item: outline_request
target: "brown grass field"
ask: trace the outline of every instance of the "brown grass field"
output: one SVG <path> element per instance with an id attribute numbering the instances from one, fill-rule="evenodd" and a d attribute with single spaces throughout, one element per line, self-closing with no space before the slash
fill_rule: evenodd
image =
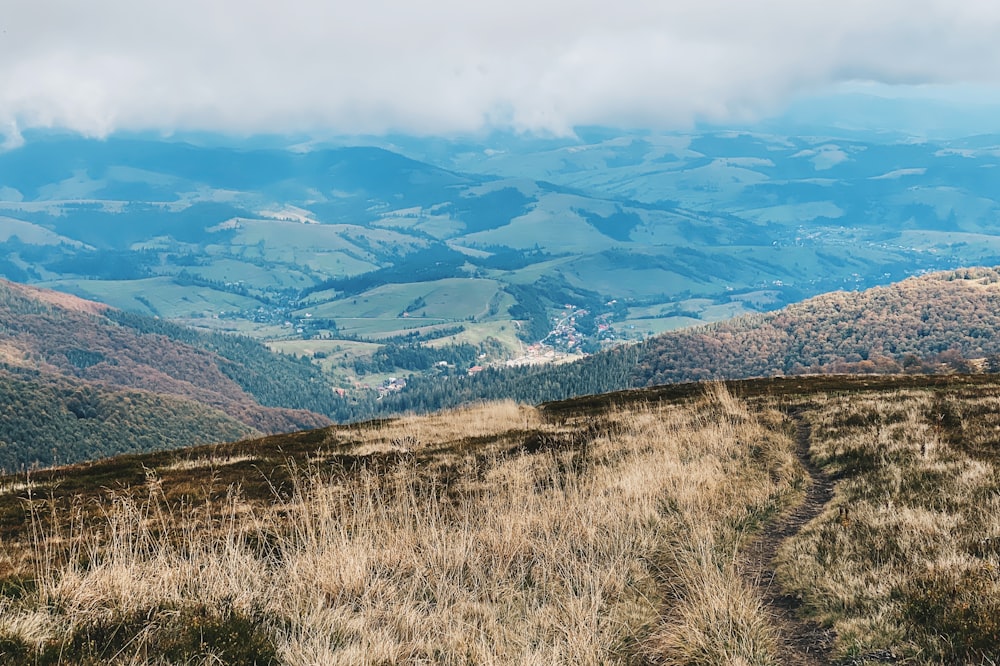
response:
<path id="1" fill-rule="evenodd" d="M 533 407 L 500 402 L 429 416 L 381 421 L 180 451 L 132 456 L 0 479 L 0 664 L 733 664 L 996 664 L 1000 650 L 1000 382 L 989 376 L 911 377 L 819 377 L 663 387 Z"/>

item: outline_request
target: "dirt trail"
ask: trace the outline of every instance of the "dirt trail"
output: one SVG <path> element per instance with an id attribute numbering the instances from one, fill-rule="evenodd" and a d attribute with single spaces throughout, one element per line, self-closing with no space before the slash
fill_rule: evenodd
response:
<path id="1" fill-rule="evenodd" d="M 796 423 L 796 454 L 812 480 L 804 501 L 791 512 L 786 514 L 752 542 L 746 551 L 747 558 L 743 567 L 743 573 L 752 584 L 756 586 L 771 610 L 783 645 L 781 659 L 783 666 L 827 666 L 833 663 L 830 656 L 833 638 L 832 632 L 814 623 L 799 619 L 795 612 L 802 602 L 786 594 L 775 579 L 774 566 L 775 555 L 780 544 L 797 533 L 806 524 L 820 513 L 833 496 L 833 483 L 811 460 L 808 453 L 810 432 L 808 424 L 797 414 L 791 414 Z"/>

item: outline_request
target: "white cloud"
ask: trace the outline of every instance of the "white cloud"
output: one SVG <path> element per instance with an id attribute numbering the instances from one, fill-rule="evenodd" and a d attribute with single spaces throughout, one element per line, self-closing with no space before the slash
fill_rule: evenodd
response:
<path id="1" fill-rule="evenodd" d="M 988 0 L 580 0 L 572 4 L 556 0 L 427 0 L 419 3 L 396 0 L 197 0 L 152 3 L 144 0 L 10 0 L 0 12 L 0 129 L 12 146 L 28 127 L 63 127 L 98 136 L 119 129 L 208 129 L 241 133 L 303 131 L 374 133 L 394 130 L 421 133 L 473 131 L 488 126 L 564 133 L 583 123 L 674 128 L 699 120 L 738 120 L 775 112 L 792 96 L 854 79 L 894 84 L 982 84 L 987 90 L 1000 86 L 1000 3 Z"/>

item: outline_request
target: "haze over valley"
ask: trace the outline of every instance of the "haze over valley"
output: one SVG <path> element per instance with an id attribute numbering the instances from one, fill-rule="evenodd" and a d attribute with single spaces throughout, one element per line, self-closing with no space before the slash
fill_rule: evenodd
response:
<path id="1" fill-rule="evenodd" d="M 927 140 L 827 128 L 828 136 L 786 136 L 747 130 L 662 133 L 583 130 L 573 139 L 536 139 L 500 135 L 475 142 L 409 139 L 380 147 L 251 148 L 118 138 L 97 141 L 52 134 L 0 155 L 1 275 L 198 328 L 251 335 L 279 351 L 311 357 L 324 368 L 333 387 L 349 391 L 384 388 L 386 381 L 418 369 L 379 359 L 387 342 L 442 350 L 420 370 L 541 362 L 575 357 L 673 329 L 774 309 L 826 291 L 860 289 L 939 269 L 999 263 L 994 175 L 1000 155 L 996 136 Z"/>

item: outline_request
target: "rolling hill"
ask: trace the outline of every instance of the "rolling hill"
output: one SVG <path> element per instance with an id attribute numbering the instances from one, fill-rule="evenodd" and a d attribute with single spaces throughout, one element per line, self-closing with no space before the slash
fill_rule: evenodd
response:
<path id="1" fill-rule="evenodd" d="M 359 318 L 344 310 L 344 294 L 317 295 L 324 284 L 375 275 L 419 296 L 429 280 L 407 276 L 429 261 L 440 262 L 437 279 L 473 277 L 495 281 L 510 304 L 493 311 L 477 298 L 442 319 L 491 333 L 515 349 L 515 337 L 496 333 L 532 309 L 533 329 L 542 329 L 567 301 L 611 318 L 614 337 L 636 339 L 676 327 L 784 305 L 826 291 L 885 283 L 924 270 L 995 262 L 1000 253 L 992 225 L 997 207 L 989 174 L 996 157 L 989 141 L 911 142 L 882 137 L 789 137 L 741 132 L 711 132 L 658 136 L 593 130 L 570 140 L 530 142 L 501 137 L 441 146 L 413 139 L 387 145 L 275 150 L 118 138 L 96 141 L 59 136 L 36 137 L 21 148 L 0 154 L 0 275 L 59 289 L 126 309 L 205 327 L 225 327 L 269 339 L 338 336 L 331 323 L 345 318 L 347 336 L 379 339 L 413 330 L 421 324 L 379 314 Z M 291 327 L 314 305 L 325 305 L 327 328 Z M 378 302 L 386 291 L 352 294 Z M 395 148 L 436 162 L 404 157 Z"/>
<path id="2" fill-rule="evenodd" d="M 325 425 L 340 402 L 311 363 L 272 353 L 251 339 L 219 334 L 206 334 L 62 293 L 0 281 L 0 371 L 3 387 L 0 394 L 4 412 L 0 465 L 9 469 L 38 462 L 73 461 L 124 451 L 171 447 L 198 442 L 222 441 L 255 433 L 272 433 Z"/>

